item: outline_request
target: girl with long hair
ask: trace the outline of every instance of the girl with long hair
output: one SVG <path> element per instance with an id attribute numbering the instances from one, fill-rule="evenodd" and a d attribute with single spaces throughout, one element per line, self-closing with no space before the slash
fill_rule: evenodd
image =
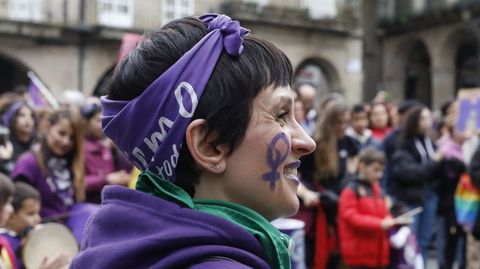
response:
<path id="1" fill-rule="evenodd" d="M 306 231 L 307 263 L 312 264 L 314 268 L 337 268 L 340 261 L 338 247 L 336 240 L 336 224 L 338 200 L 343 180 L 349 173 L 353 173 L 356 168 L 356 156 L 360 147 L 359 143 L 354 139 L 344 134 L 349 122 L 349 107 L 341 101 L 332 101 L 321 111 L 317 125 L 314 139 L 317 144 L 316 151 L 303 160 L 302 171 L 302 182 L 307 188 L 300 188 L 298 195 L 302 199 L 304 207 L 300 217 L 307 222 Z M 316 192 L 318 196 L 318 202 L 310 202 L 311 192 Z M 313 211 L 308 208 L 312 207 Z"/>
<path id="2" fill-rule="evenodd" d="M 414 217 L 413 229 L 416 233 L 421 248 L 424 261 L 428 261 L 428 249 L 432 235 L 432 229 L 436 215 L 438 203 L 438 195 L 435 189 L 438 187 L 442 171 L 442 166 L 446 164 L 437 150 L 436 145 L 429 135 L 432 128 L 432 118 L 430 110 L 426 107 L 422 105 L 416 105 L 407 112 L 404 119 L 398 147 L 392 158 L 392 172 L 391 193 L 394 200 L 399 200 L 403 202 L 411 209 L 419 206 L 423 207 L 423 212 Z"/>
<path id="3" fill-rule="evenodd" d="M 83 157 L 83 137 L 79 122 L 69 110 L 61 110 L 53 113 L 49 118 L 49 125 L 46 136 L 42 136 L 39 147 L 32 151 L 23 155 L 17 162 L 15 167 L 11 174 L 14 181 L 23 181 L 35 187 L 41 193 L 41 216 L 46 219 L 59 217 L 70 211 L 70 208 L 76 203 L 84 201 L 85 197 Z"/>

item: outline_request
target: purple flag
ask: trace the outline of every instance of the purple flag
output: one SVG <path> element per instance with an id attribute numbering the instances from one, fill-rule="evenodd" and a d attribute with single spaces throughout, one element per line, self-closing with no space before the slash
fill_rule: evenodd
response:
<path id="1" fill-rule="evenodd" d="M 33 80 L 30 80 L 29 89 L 30 96 L 33 106 L 37 107 L 41 107 L 42 106 L 47 105 L 47 103 L 44 99 L 42 94 L 38 86 Z"/>
<path id="2" fill-rule="evenodd" d="M 121 149 L 128 159 L 141 170 L 149 170 L 165 180 L 175 181 L 175 170 L 186 129 L 191 120 L 204 89 L 215 67 L 223 49 L 232 56 L 239 56 L 243 48 L 243 36 L 250 31 L 241 27 L 238 21 L 232 21 L 227 15 L 207 14 L 199 18 L 208 26 L 209 33 L 158 78 L 139 96 L 132 100 L 112 100 L 102 97 L 103 115 L 102 124 L 104 133 Z"/>

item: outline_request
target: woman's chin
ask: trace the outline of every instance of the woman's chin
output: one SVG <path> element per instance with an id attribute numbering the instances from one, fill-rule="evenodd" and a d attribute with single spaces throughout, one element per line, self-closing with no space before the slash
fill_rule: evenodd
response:
<path id="1" fill-rule="evenodd" d="M 298 212 L 300 205 L 300 203 L 296 195 L 294 199 L 291 203 L 289 203 L 287 208 L 286 206 L 284 213 L 278 218 L 283 217 L 289 217 L 294 216 Z"/>

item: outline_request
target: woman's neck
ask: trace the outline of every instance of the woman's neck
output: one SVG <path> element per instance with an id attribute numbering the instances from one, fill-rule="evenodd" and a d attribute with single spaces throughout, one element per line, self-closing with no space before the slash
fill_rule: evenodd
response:
<path id="1" fill-rule="evenodd" d="M 30 142 L 32 137 L 32 135 L 27 133 L 17 132 L 15 134 L 15 138 L 20 142 L 25 144 Z"/>
<path id="2" fill-rule="evenodd" d="M 195 185 L 195 192 L 193 196 L 194 199 L 205 199 L 222 200 L 229 201 L 229 200 L 223 189 L 221 184 L 218 184 L 219 180 L 205 175 L 202 175 L 200 179 L 199 178 L 199 183 Z"/>

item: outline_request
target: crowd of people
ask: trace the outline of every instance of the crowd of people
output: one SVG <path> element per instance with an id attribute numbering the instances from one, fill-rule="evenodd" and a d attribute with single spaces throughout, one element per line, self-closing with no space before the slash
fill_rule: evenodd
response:
<path id="1" fill-rule="evenodd" d="M 68 226 L 83 249 L 70 266 L 78 268 L 290 268 L 289 238 L 273 227 L 270 221 L 291 215 L 305 222 L 306 261 L 308 268 L 425 268 L 432 250 L 440 267 L 478 268 L 474 254 L 480 249 L 477 235 L 456 222 L 454 195 L 458 182 L 467 173 L 473 182 L 480 185 L 480 148 L 477 136 L 455 130 L 455 102 L 447 102 L 435 118 L 427 106 L 416 100 L 388 101 L 381 91 L 371 103 L 348 105 L 340 93 L 324 95 L 317 103 L 317 90 L 309 84 L 298 85 L 291 90 L 293 75 L 291 63 L 282 52 L 268 41 L 245 36 L 249 31 L 225 15 L 209 14 L 197 18 L 181 18 L 147 34 L 126 58 L 116 67 L 108 95 L 101 100 L 92 97 L 80 102 L 65 102 L 60 110 L 33 106 L 27 94 L 9 93 L 0 97 L 0 206 L 2 210 L 0 225 L 1 268 L 23 268 L 22 248 L 28 240 L 28 232 L 40 223 L 59 222 Z M 45 259 L 39 268 L 61 268 L 67 262 L 63 254 L 51 259 Z M 131 186 L 132 162 L 140 169 L 135 191 L 110 185 Z M 89 232 L 82 236 L 86 220 L 93 212 L 97 213 L 89 223 Z"/>
<path id="2" fill-rule="evenodd" d="M 1 133 L 0 138 L 0 170 L 8 187 L 12 189 L 11 199 L 7 201 L 14 207 L 10 215 L 7 209 L 5 219 L 0 226 L 0 235 L 8 242 L 2 245 L 2 249 L 9 249 L 8 268 L 24 268 L 22 250 L 28 239 L 28 232 L 41 223 L 55 222 L 68 226 L 80 245 L 86 219 L 96 210 L 100 201 L 100 194 L 103 186 L 110 184 L 127 185 L 131 179 L 130 173 L 132 166 L 119 152 L 112 143 L 104 139 L 101 127 L 101 108 L 100 99 L 93 97 L 85 98 L 81 96 L 73 100 L 65 99 L 60 108 L 55 110 L 48 106 L 38 106 L 34 104 L 27 93 L 11 92 L 0 96 Z M 62 268 L 68 260 L 60 252 L 57 258 L 45 260 L 42 268 Z M 47 237 L 44 244 L 48 244 Z"/>
<path id="3" fill-rule="evenodd" d="M 407 100 L 399 102 L 386 101 L 384 93 L 380 92 L 372 102 L 348 106 L 339 94 L 323 96 L 317 107 L 312 106 L 315 90 L 310 84 L 302 84 L 296 90 L 298 103 L 295 107 L 303 110 L 296 112 L 296 118 L 317 143 L 317 149 L 311 154 L 303 157 L 301 169 L 302 186 L 297 193 L 303 204 L 296 217 L 306 222 L 306 238 L 307 266 L 314 268 L 340 268 L 341 264 L 361 268 L 424 268 L 434 250 L 439 268 L 452 268 L 456 263 L 461 268 L 476 268 L 477 262 L 470 253 L 478 252 L 477 239 L 456 220 L 454 195 L 461 176 L 468 173 L 474 182 L 479 183 L 477 158 L 471 158 L 480 151 L 477 135 L 459 132 L 455 127 L 457 109 L 454 101 L 447 102 L 439 110 L 438 115 L 433 116 L 429 108 L 417 100 Z M 411 234 L 409 257 L 398 259 L 398 233 L 400 227 L 410 228 L 411 232 L 401 231 L 403 248 L 408 247 L 406 234 Z M 410 218 L 395 218 L 398 214 L 421 207 L 421 212 Z M 316 115 L 312 119 L 306 115 Z"/>

